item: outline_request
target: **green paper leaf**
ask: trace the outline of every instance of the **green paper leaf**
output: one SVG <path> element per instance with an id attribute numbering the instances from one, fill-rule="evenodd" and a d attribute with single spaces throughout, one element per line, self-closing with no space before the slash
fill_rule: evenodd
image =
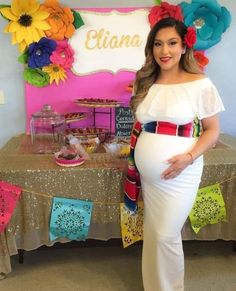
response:
<path id="1" fill-rule="evenodd" d="M 0 5 L 0 9 L 3 8 L 7 7 L 11 7 L 11 5 L 1 4 Z"/>
<path id="2" fill-rule="evenodd" d="M 18 58 L 18 62 L 24 64 L 28 63 L 28 51 L 26 51 L 22 53 Z"/>
<path id="3" fill-rule="evenodd" d="M 23 73 L 24 80 L 28 82 L 30 84 L 37 87 L 44 87 L 48 85 L 49 85 L 50 81 L 50 77 L 49 77 L 48 73 L 44 72 L 40 69 L 25 68 L 24 72 Z"/>
<path id="4" fill-rule="evenodd" d="M 160 5 L 161 4 L 161 0 L 154 0 L 154 1 L 156 5 Z"/>
<path id="5" fill-rule="evenodd" d="M 10 7 L 11 7 L 11 5 L 1 4 L 0 5 L 0 15 L 6 20 L 10 22 L 10 20 L 6 18 L 6 17 L 2 15 L 1 10 L 1 8 Z"/>
<path id="6" fill-rule="evenodd" d="M 83 19 L 82 18 L 78 12 L 72 9 L 73 14 L 74 18 L 74 20 L 73 24 L 75 28 L 76 29 L 77 29 L 84 25 Z"/>

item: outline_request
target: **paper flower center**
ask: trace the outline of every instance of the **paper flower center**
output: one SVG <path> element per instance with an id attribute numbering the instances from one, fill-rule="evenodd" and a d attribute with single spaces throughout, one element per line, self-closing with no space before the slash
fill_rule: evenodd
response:
<path id="1" fill-rule="evenodd" d="M 18 21 L 20 25 L 21 24 L 23 26 L 27 27 L 31 25 L 32 23 L 32 18 L 31 16 L 27 14 L 22 14 L 24 15 L 21 15 Z"/>
<path id="2" fill-rule="evenodd" d="M 65 52 L 62 52 L 61 55 L 62 58 L 65 58 L 66 57 Z"/>
<path id="3" fill-rule="evenodd" d="M 196 19 L 193 23 L 196 29 L 201 29 L 205 24 L 205 20 L 203 18 L 200 18 Z"/>
<path id="4" fill-rule="evenodd" d="M 61 21 L 61 16 L 57 14 L 54 14 L 52 18 L 59 21 L 60 19 Z"/>
<path id="5" fill-rule="evenodd" d="M 35 53 L 38 57 L 39 56 L 42 54 L 42 51 L 39 49 L 37 49 Z"/>
<path id="6" fill-rule="evenodd" d="M 60 71 L 59 70 L 59 68 L 57 67 L 53 67 L 53 71 L 56 72 Z"/>

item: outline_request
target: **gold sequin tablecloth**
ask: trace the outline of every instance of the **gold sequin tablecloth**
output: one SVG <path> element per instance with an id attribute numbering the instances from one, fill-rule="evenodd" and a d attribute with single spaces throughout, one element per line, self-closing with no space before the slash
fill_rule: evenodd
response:
<path id="1" fill-rule="evenodd" d="M 78 167 L 70 168 L 63 168 L 56 165 L 52 155 L 37 155 L 30 153 L 29 136 L 19 135 L 11 139 L 0 152 L 0 179 L 19 186 L 24 189 L 10 222 L 5 232 L 0 234 L 0 273 L 8 274 L 11 270 L 10 256 L 18 253 L 18 249 L 32 250 L 44 245 L 50 246 L 56 243 L 49 240 L 49 221 L 53 196 L 70 198 L 91 199 L 94 203 L 91 225 L 88 238 L 103 240 L 121 237 L 119 210 L 119 204 L 123 199 L 123 184 L 127 162 L 113 158 L 106 153 L 93 154 L 88 162 Z M 216 148 L 208 151 L 204 157 L 205 163 L 201 186 L 202 187 L 226 180 L 236 175 L 236 139 L 227 135 L 221 135 L 220 142 Z M 214 239 L 236 240 L 236 179 L 231 179 L 221 185 L 227 208 L 228 219 L 227 223 L 221 223 L 204 227 L 196 236 L 192 230 L 187 220 L 183 229 L 183 239 L 216 240 Z M 62 239 L 57 241 L 63 242 L 69 241 Z"/>

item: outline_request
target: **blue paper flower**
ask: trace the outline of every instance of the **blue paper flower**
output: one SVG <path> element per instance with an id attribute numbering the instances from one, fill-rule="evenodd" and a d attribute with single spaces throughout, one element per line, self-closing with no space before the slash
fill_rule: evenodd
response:
<path id="1" fill-rule="evenodd" d="M 50 58 L 51 55 L 54 50 L 55 50 L 56 46 L 56 41 L 43 37 L 37 42 L 35 42 L 29 45 L 29 50 L 28 48 L 29 55 L 28 66 L 31 68 L 41 68 L 50 64 L 51 63 Z"/>
<path id="2" fill-rule="evenodd" d="M 183 2 L 180 4 L 184 18 L 184 23 L 188 26 L 195 26 L 197 33 L 197 42 L 194 47 L 197 50 L 205 50 L 212 46 L 216 44 L 221 40 L 221 36 L 226 30 L 229 26 L 231 22 L 231 16 L 229 11 L 224 7 L 219 5 L 216 0 L 192 0 L 192 3 Z"/>

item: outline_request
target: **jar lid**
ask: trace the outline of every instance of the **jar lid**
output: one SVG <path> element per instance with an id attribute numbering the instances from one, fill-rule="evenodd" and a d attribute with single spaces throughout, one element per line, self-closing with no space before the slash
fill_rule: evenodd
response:
<path id="1" fill-rule="evenodd" d="M 51 105 L 47 104 L 46 104 L 42 107 L 41 111 L 37 112 L 33 114 L 32 115 L 33 118 L 61 118 L 64 116 L 60 114 L 59 113 L 54 111 Z"/>

